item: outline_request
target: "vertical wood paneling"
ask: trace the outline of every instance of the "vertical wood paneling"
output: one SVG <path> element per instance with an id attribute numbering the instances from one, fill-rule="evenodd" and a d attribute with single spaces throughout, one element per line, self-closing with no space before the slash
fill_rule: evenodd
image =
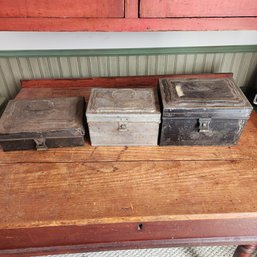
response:
<path id="1" fill-rule="evenodd" d="M 176 74 L 180 74 L 184 73 L 185 56 L 186 55 L 177 55 L 177 60 L 175 68 L 175 72 Z"/>
<path id="2" fill-rule="evenodd" d="M 137 59 L 136 60 L 135 56 L 127 56 L 128 68 L 127 72 L 129 75 L 130 76 L 136 76 L 137 74 L 137 72 L 136 67 L 137 67 L 136 63 Z"/>
<path id="3" fill-rule="evenodd" d="M 257 53 L 253 52 L 245 53 L 230 53 L 178 54 L 154 55 L 109 56 L 100 56 L 44 57 L 6 57 L 0 58 L 0 94 L 7 98 L 14 97 L 18 91 L 21 79 L 46 78 L 71 78 L 107 76 L 127 76 L 144 75 L 167 74 L 177 74 L 181 73 L 188 74 L 192 73 L 225 72 L 233 72 L 235 80 L 239 86 L 249 86 L 257 69 Z"/>
<path id="4" fill-rule="evenodd" d="M 107 65 L 107 72 L 108 76 L 118 76 L 118 58 L 115 56 L 108 56 L 110 57 L 106 57 L 108 58 Z"/>

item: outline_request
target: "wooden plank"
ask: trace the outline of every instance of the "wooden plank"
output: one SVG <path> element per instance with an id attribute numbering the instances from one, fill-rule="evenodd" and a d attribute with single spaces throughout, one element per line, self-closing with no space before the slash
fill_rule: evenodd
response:
<path id="1" fill-rule="evenodd" d="M 5 243 L 5 248 L 0 249 L 0 256 L 36 256 L 57 253 L 61 254 L 78 252 L 120 249 L 157 247 L 186 246 L 221 245 L 252 244 L 256 243 L 257 239 L 255 227 L 256 227 L 256 219 L 242 220 L 238 219 L 225 220 L 227 221 L 214 220 L 202 221 L 203 220 L 189 221 L 156 222 L 109 224 L 99 225 L 44 227 L 28 229 L 10 230 L 0 231 L 1 244 Z M 221 236 L 219 235 L 233 234 L 233 236 Z M 244 236 L 245 233 L 251 234 L 254 236 Z M 242 232 L 242 227 L 247 228 Z M 138 229 L 140 224 L 142 229 Z M 211 235 L 211 237 L 206 236 Z"/>
<path id="2" fill-rule="evenodd" d="M 95 1 L 87 0 L 73 0 L 72 2 L 68 0 L 43 0 L 39 1 L 35 0 L 18 0 L 14 1 L 4 0 L 0 0 L 0 17 L 12 17 L 16 18 L 21 17 L 43 17 L 47 18 L 66 17 L 107 17 L 124 17 L 124 0 L 93 0 Z"/>
<path id="3" fill-rule="evenodd" d="M 204 162 L 206 163 L 197 162 L 164 162 L 160 163 L 150 162 L 129 162 L 125 164 L 120 162 L 94 163 L 88 164 L 44 164 L 0 165 L 0 179 L 3 183 L 0 189 L 0 205 L 5 207 L 0 209 L 0 256 L 8 256 L 23 253 L 27 256 L 32 256 L 36 253 L 66 252 L 122 248 L 184 245 L 225 244 L 252 243 L 257 240 L 256 227 L 257 215 L 255 202 L 257 191 L 255 186 L 256 161 L 248 161 L 218 162 Z M 241 187 L 245 183 L 248 187 Z"/>
<path id="4" fill-rule="evenodd" d="M 146 87 L 156 87 L 159 82 L 159 78 L 167 77 L 178 78 L 229 78 L 234 77 L 232 73 L 207 73 L 203 74 L 182 74 L 176 75 L 168 74 L 164 75 L 144 76 L 139 76 L 117 77 L 100 77 L 80 79 L 44 79 L 22 80 L 21 83 L 21 88 L 60 88 L 69 87 L 67 88 L 76 87 L 139 87 L 137 86 Z"/>
<path id="5" fill-rule="evenodd" d="M 170 18 L 164 19 L 134 18 L 129 19 L 111 18 L 106 19 L 96 18 L 0 18 L 0 30 L 5 31 L 101 31 L 114 31 L 118 32 L 127 31 L 169 31 L 197 31 L 220 30 L 257 30 L 257 17 L 231 17 L 227 18 L 221 17 L 223 18 Z"/>
<path id="6" fill-rule="evenodd" d="M 246 0 L 242 1 L 232 0 L 221 0 L 205 1 L 204 3 L 200 0 L 181 0 L 177 1 L 171 0 L 140 0 L 140 17 L 152 17 L 191 17 L 237 17 L 252 17 L 257 16 L 257 1 L 253 0 Z"/>
<path id="7" fill-rule="evenodd" d="M 132 162 L 57 163 L 17 164 L 0 165 L 0 178 L 2 182 L 0 190 L 0 206 L 4 206 L 0 211 L 0 229 L 9 229 L 71 225 L 108 224 L 144 221 L 145 222 L 187 220 L 205 220 L 214 219 L 223 220 L 239 218 L 257 218 L 257 207 L 255 203 L 257 196 L 257 190 L 256 186 L 257 174 L 256 160 L 239 161 L 190 161 L 156 162 L 152 161 Z"/>
<path id="8" fill-rule="evenodd" d="M 138 18 L 139 14 L 139 1 L 137 0 L 125 0 L 125 18 Z"/>

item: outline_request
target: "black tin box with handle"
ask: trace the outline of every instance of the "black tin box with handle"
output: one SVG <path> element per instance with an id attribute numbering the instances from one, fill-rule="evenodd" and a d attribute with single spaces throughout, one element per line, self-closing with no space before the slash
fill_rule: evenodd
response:
<path id="1" fill-rule="evenodd" d="M 162 120 L 160 136 L 160 145 L 231 145 L 236 144 L 251 113 L 253 108 L 238 86 L 237 86 L 232 78 L 198 79 L 177 79 L 163 78 L 159 81 L 162 106 Z"/>

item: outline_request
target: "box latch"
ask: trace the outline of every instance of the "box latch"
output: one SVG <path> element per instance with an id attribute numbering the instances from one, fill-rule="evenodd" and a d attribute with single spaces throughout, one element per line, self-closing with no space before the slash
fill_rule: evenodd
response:
<path id="1" fill-rule="evenodd" d="M 209 132 L 210 130 L 210 125 L 209 127 L 211 120 L 211 118 L 199 118 L 199 132 Z"/>
<path id="2" fill-rule="evenodd" d="M 123 132 L 124 131 L 128 131 L 128 124 L 125 122 L 119 122 L 118 129 L 118 131 Z"/>
<path id="3" fill-rule="evenodd" d="M 39 151 L 43 151 L 48 149 L 47 145 L 46 144 L 46 139 L 44 138 L 36 138 L 38 139 L 34 139 L 34 141 L 36 144 L 36 149 Z"/>

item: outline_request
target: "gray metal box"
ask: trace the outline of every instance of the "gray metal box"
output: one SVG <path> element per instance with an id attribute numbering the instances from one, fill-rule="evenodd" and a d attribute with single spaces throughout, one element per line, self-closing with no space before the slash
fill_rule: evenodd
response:
<path id="1" fill-rule="evenodd" d="M 232 78 L 202 79 L 173 79 L 165 78 L 159 80 L 160 86 L 160 90 L 163 109 L 160 141 L 160 145 L 232 145 L 237 142 L 248 119 L 253 108 L 240 89 L 236 85 Z"/>
<path id="2" fill-rule="evenodd" d="M 156 90 L 152 88 L 92 88 L 90 98 L 87 109 L 86 114 L 91 142 L 92 146 L 118 146 L 141 145 L 157 145 L 160 119 L 160 112 L 157 94 Z"/>

